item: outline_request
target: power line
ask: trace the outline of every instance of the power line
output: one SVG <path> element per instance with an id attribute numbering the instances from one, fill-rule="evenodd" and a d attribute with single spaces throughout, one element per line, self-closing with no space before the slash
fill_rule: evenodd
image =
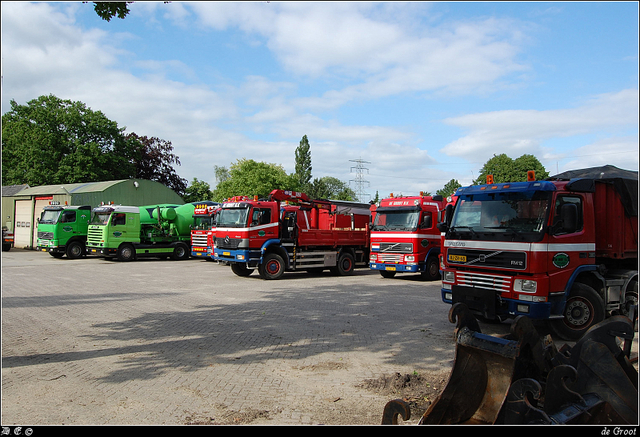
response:
<path id="1" fill-rule="evenodd" d="M 366 170 L 368 174 L 368 169 L 362 164 L 370 164 L 370 162 L 360 159 L 350 160 L 350 162 L 355 162 L 356 166 L 351 168 L 351 172 L 355 167 L 356 171 L 356 176 L 354 180 L 349 180 L 355 182 L 355 192 L 357 197 L 360 202 L 365 202 L 365 195 L 369 201 L 370 195 L 364 191 L 365 185 L 369 188 L 369 181 L 365 180 L 363 176 L 364 170 Z"/>

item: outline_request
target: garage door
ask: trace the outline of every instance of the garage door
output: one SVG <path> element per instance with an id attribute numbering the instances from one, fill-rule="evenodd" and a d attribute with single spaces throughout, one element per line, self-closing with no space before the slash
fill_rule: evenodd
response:
<path id="1" fill-rule="evenodd" d="M 14 247 L 19 248 L 31 248 L 32 226 L 33 226 L 32 201 L 30 200 L 17 200 L 15 208 L 14 237 Z"/>

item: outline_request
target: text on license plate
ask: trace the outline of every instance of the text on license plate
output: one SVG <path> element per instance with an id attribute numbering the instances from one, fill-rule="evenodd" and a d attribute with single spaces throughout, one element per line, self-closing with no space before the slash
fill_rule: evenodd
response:
<path id="1" fill-rule="evenodd" d="M 395 271 L 396 269 L 396 267 L 392 266 L 387 266 L 386 265 L 385 270 L 390 271 Z"/>
<path id="2" fill-rule="evenodd" d="M 449 255 L 448 257 L 449 261 L 456 262 L 466 262 L 466 256 L 462 255 Z"/>

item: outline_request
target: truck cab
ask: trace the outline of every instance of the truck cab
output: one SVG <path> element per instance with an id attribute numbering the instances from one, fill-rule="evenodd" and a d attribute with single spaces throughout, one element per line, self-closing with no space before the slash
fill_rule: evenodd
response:
<path id="1" fill-rule="evenodd" d="M 486 319 L 505 319 L 525 315 L 533 319 L 546 320 L 557 335 L 568 340 L 580 338 L 590 327 L 612 314 L 628 315 L 630 306 L 637 305 L 637 172 L 634 180 L 629 179 L 629 186 L 635 185 L 635 197 L 620 192 L 619 187 L 623 185 L 596 173 L 596 177 L 536 181 L 534 175 L 526 182 L 492 183 L 461 188 L 456 192 L 458 199 L 455 208 L 448 211 L 446 220 L 440 227 L 444 233 L 442 265 L 442 300 L 450 304 L 463 303 L 476 315 Z"/>
<path id="2" fill-rule="evenodd" d="M 372 270 L 378 270 L 383 277 L 388 278 L 394 277 L 398 273 L 418 273 L 426 280 L 436 280 L 440 278 L 438 257 L 440 253 L 441 234 L 437 227 L 438 223 L 443 219 L 446 202 L 441 196 L 422 196 L 394 197 L 383 199 L 377 207 L 371 231 L 371 248 L 369 266 Z"/>
<path id="3" fill-rule="evenodd" d="M 50 205 L 44 207 L 38 222 L 37 241 L 37 250 L 47 252 L 54 257 L 59 258 L 65 255 L 72 260 L 86 255 L 86 246 L 88 227 L 91 214 L 91 207 L 87 205 L 83 206 L 72 206 Z"/>

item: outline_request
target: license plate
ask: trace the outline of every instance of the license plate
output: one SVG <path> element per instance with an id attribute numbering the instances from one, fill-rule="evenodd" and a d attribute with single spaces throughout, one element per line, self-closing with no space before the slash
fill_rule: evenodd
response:
<path id="1" fill-rule="evenodd" d="M 392 266 L 389 266 L 385 267 L 385 270 L 390 271 L 395 271 L 396 269 L 396 267 Z"/>
<path id="2" fill-rule="evenodd" d="M 41 249 L 41 251 L 45 252 L 49 251 L 46 249 Z"/>
<path id="3" fill-rule="evenodd" d="M 466 262 L 466 256 L 460 255 L 449 255 L 448 260 L 454 262 Z"/>
<path id="4" fill-rule="evenodd" d="M 230 256 L 230 252 L 223 252 L 223 256 Z"/>

